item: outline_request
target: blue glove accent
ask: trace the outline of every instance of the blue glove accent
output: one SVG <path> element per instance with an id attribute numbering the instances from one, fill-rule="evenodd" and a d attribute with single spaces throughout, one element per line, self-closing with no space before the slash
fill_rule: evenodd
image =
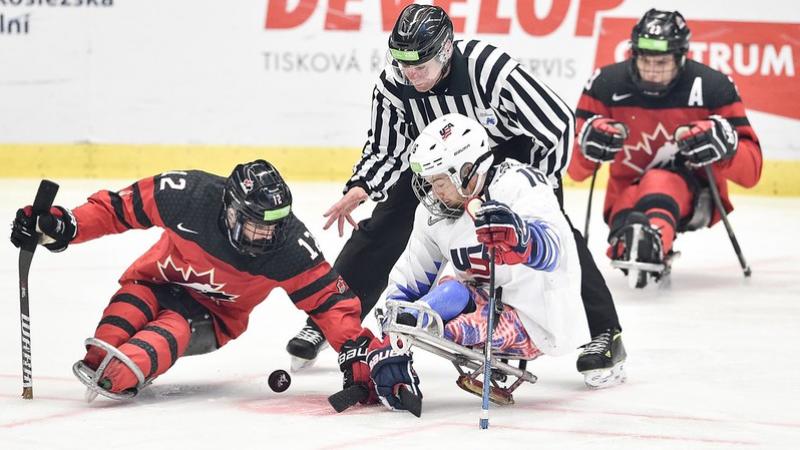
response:
<path id="1" fill-rule="evenodd" d="M 527 224 L 532 240 L 532 251 L 529 260 L 526 265 L 534 269 L 549 272 L 554 271 L 558 265 L 560 250 L 560 245 L 557 235 L 553 232 L 548 224 L 540 220 L 536 220 Z"/>
<path id="2" fill-rule="evenodd" d="M 435 287 L 426 295 L 419 300 L 425 301 L 431 308 L 439 314 L 444 321 L 450 320 L 460 314 L 466 307 L 470 299 L 471 294 L 468 288 L 456 280 L 448 280 Z M 415 310 L 411 313 L 416 316 L 417 311 Z"/>

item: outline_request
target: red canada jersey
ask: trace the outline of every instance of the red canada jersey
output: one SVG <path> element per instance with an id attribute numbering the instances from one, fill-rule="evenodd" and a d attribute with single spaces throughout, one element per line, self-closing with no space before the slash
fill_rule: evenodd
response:
<path id="1" fill-rule="evenodd" d="M 120 283 L 141 282 L 161 284 L 171 283 L 186 287 L 193 297 L 213 314 L 218 342 L 220 346 L 246 331 L 250 312 L 276 288 L 282 288 L 297 307 L 312 316 L 337 352 L 344 341 L 355 338 L 362 330 L 360 323 L 360 302 L 343 280 L 326 261 L 310 232 L 294 214 L 289 215 L 280 231 L 287 237 L 276 249 L 256 257 L 239 254 L 229 242 L 221 220 L 223 192 L 225 178 L 201 171 L 174 171 L 141 180 L 117 192 L 104 190 L 93 194 L 86 203 L 72 210 L 79 226 L 74 243 L 85 242 L 105 235 L 157 226 L 164 229 L 160 240 L 135 261 L 120 278 Z"/>
<path id="2" fill-rule="evenodd" d="M 672 167 L 678 149 L 673 137 L 675 129 L 692 121 L 705 119 L 716 114 L 728 119 L 739 135 L 738 149 L 733 158 L 715 163 L 712 167 L 723 202 L 728 211 L 733 209 L 728 197 L 727 179 L 745 187 L 752 187 L 759 181 L 762 165 L 762 155 L 758 139 L 747 118 L 744 106 L 733 82 L 729 77 L 707 66 L 688 59 L 675 84 L 665 97 L 658 98 L 642 95 L 633 83 L 629 70 L 632 60 L 627 60 L 596 70 L 585 86 L 576 111 L 576 133 L 580 132 L 587 119 L 596 115 L 607 117 L 624 123 L 629 129 L 629 135 L 624 144 L 623 151 L 619 152 L 611 165 L 603 215 L 607 220 L 612 206 L 621 191 L 637 181 L 648 169 Z M 577 138 L 568 172 L 573 179 L 580 181 L 593 174 L 595 163 L 584 158 Z M 681 167 L 681 171 L 691 175 L 703 183 L 707 183 L 704 170 L 691 170 Z M 719 217 L 715 210 L 714 222 Z"/>

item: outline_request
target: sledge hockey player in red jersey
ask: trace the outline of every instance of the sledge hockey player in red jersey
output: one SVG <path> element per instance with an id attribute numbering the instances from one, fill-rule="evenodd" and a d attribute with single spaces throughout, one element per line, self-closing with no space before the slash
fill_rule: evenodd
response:
<path id="1" fill-rule="evenodd" d="M 292 194 L 276 168 L 264 160 L 237 165 L 228 179 L 200 171 L 172 171 L 141 180 L 120 191 L 100 191 L 72 211 L 56 205 L 46 214 L 34 217 L 30 206 L 19 209 L 12 227 L 11 241 L 17 247 L 38 236 L 38 242 L 53 252 L 63 251 L 70 243 L 77 244 L 111 234 L 156 226 L 165 229 L 159 241 L 132 263 L 119 280 L 121 286 L 104 312 L 93 338 L 86 340 L 87 355 L 72 367 L 76 377 L 88 387 L 87 400 L 99 394 L 116 399 L 130 398 L 154 379 L 168 370 L 180 356 L 210 353 L 245 332 L 250 313 L 275 287 L 285 290 L 296 307 L 308 313 L 324 329 L 332 347 L 343 352 L 340 362 L 346 388 L 353 384 L 366 384 L 372 393 L 368 401 L 377 401 L 372 379 L 383 385 L 404 383 L 416 388 L 410 356 L 391 359 L 381 354 L 389 344 L 374 338 L 371 332 L 360 325 L 360 301 L 324 258 L 311 234 L 292 211 Z M 367 360 L 373 362 L 371 375 Z"/>
<path id="2" fill-rule="evenodd" d="M 631 33 L 632 57 L 625 61 L 597 69 L 587 83 L 577 106 L 577 138 L 568 172 L 572 178 L 579 181 L 587 178 L 604 162 L 611 162 L 603 216 L 610 228 L 608 253 L 615 267 L 636 270 L 637 279 L 629 278 L 636 287 L 645 287 L 648 273 L 656 280 L 668 272 L 676 233 L 694 230 L 715 224 L 721 218 L 711 201 L 706 167 L 710 167 L 726 212 L 734 209 L 728 197 L 728 180 L 744 187 L 753 187 L 760 178 L 762 163 L 760 146 L 733 81 L 727 76 L 687 57 L 691 32 L 680 13 L 650 9 L 640 20 Z"/>
<path id="3" fill-rule="evenodd" d="M 489 313 L 490 249 L 494 251 L 495 261 L 494 279 L 496 296 L 502 304 L 492 339 L 492 346 L 497 358 L 531 360 L 541 355 L 563 355 L 574 351 L 588 336 L 581 298 L 581 268 L 571 227 L 545 174 L 532 166 L 510 159 L 495 163 L 486 130 L 477 121 L 458 114 L 447 114 L 431 122 L 415 140 L 409 160 L 413 174 L 413 188 L 421 203 L 416 210 L 413 229 L 407 247 L 391 271 L 388 288 L 382 293 L 386 303 L 389 331 L 395 322 L 407 325 L 415 321 L 400 317 L 404 311 L 419 318 L 427 326 L 442 323 L 431 335 L 415 336 L 454 351 L 452 346 L 436 338 L 442 338 L 467 348 L 482 347 L 487 339 L 487 318 Z M 459 377 L 458 386 L 480 396 L 481 385 L 476 373 Z M 511 393 L 518 384 L 506 389 L 496 385 L 491 398 L 498 403 L 512 403 Z M 625 378 L 623 364 L 618 364 L 606 376 L 621 381 Z M 453 266 L 454 276 L 434 284 L 444 271 L 448 263 Z M 465 213 L 465 205 L 477 198 L 480 206 Z"/>

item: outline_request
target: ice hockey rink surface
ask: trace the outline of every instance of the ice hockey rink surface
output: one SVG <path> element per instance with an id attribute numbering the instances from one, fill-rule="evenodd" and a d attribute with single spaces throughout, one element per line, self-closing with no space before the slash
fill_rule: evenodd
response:
<path id="1" fill-rule="evenodd" d="M 590 246 L 614 294 L 628 354 L 627 382 L 610 390 L 587 390 L 574 366 L 578 351 L 560 358 L 542 357 L 527 366 L 540 382 L 521 386 L 515 393 L 516 405 L 491 408 L 489 430 L 478 430 L 481 399 L 461 391 L 455 384 L 457 373 L 449 362 L 420 350 L 414 354 L 424 396 L 422 418 L 378 407 L 356 407 L 338 415 L 325 400 L 342 385 L 334 351 L 327 349 L 313 369 L 293 375 L 292 386 L 284 393 L 273 393 L 266 384 L 270 371 L 290 366 L 284 346 L 304 322 L 304 313 L 295 309 L 283 292 L 275 292 L 253 313 L 247 333 L 213 354 L 184 358 L 132 401 L 118 402 L 101 398 L 87 405 L 82 385 L 72 376 L 71 365 L 83 356 L 82 341 L 92 334 L 123 270 L 158 238 L 159 230 L 133 231 L 72 247 L 58 255 L 39 248 L 34 258 L 30 278 L 34 400 L 22 400 L 17 262 L 18 252 L 3 236 L 0 248 L 0 444 L 2 450 L 75 449 L 334 449 L 512 448 L 517 449 L 734 449 L 797 448 L 800 441 L 800 268 L 800 198 L 734 196 L 736 211 L 729 217 L 754 275 L 745 281 L 723 225 L 679 237 L 675 246 L 683 255 L 675 262 L 670 288 L 631 291 L 621 273 L 612 271 L 604 254 L 607 229 L 599 216 L 604 192 L 596 192 Z M 295 211 L 314 233 L 331 262 L 345 241 L 333 231 L 322 232 L 322 212 L 341 195 L 339 183 L 293 183 Z M 17 207 L 31 203 L 38 183 L 32 180 L 0 180 L 0 222 L 10 223 Z M 72 208 L 99 188 L 122 189 L 126 181 L 57 181 L 62 185 L 56 203 Z M 583 227 L 587 191 L 573 190 L 566 193 L 567 210 L 578 229 Z"/>

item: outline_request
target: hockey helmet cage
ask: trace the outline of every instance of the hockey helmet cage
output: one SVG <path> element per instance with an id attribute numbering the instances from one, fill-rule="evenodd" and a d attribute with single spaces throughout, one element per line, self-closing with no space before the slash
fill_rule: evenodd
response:
<path id="1" fill-rule="evenodd" d="M 635 85 L 644 95 L 659 97 L 664 96 L 676 83 L 684 67 L 691 37 L 691 32 L 681 14 L 677 11 L 663 11 L 655 9 L 649 9 L 631 31 L 631 47 L 633 56 L 629 70 Z M 678 71 L 674 78 L 667 85 L 659 85 L 642 80 L 636 65 L 637 58 L 642 55 L 665 55 L 670 54 L 674 56 Z"/>
<path id="2" fill-rule="evenodd" d="M 257 160 L 249 163 L 237 165 L 226 181 L 223 197 L 222 225 L 232 246 L 240 253 L 255 256 L 265 253 L 279 246 L 286 238 L 284 227 L 291 213 L 292 196 L 288 186 L 274 166 L 263 160 Z"/>
<path id="3" fill-rule="evenodd" d="M 494 159 L 489 144 L 488 134 L 481 124 L 471 118 L 454 113 L 442 116 L 430 123 L 414 141 L 409 159 L 413 175 L 412 184 L 415 194 L 423 205 L 436 217 L 445 218 L 458 218 L 463 212 L 463 205 L 456 207 L 450 206 L 439 200 L 434 193 L 432 187 L 426 178 L 442 174 L 447 175 L 456 187 L 460 195 L 466 199 L 477 195 L 483 187 L 487 173 L 491 167 Z M 478 181 L 472 191 L 468 190 L 469 182 L 474 176 L 478 176 Z"/>

